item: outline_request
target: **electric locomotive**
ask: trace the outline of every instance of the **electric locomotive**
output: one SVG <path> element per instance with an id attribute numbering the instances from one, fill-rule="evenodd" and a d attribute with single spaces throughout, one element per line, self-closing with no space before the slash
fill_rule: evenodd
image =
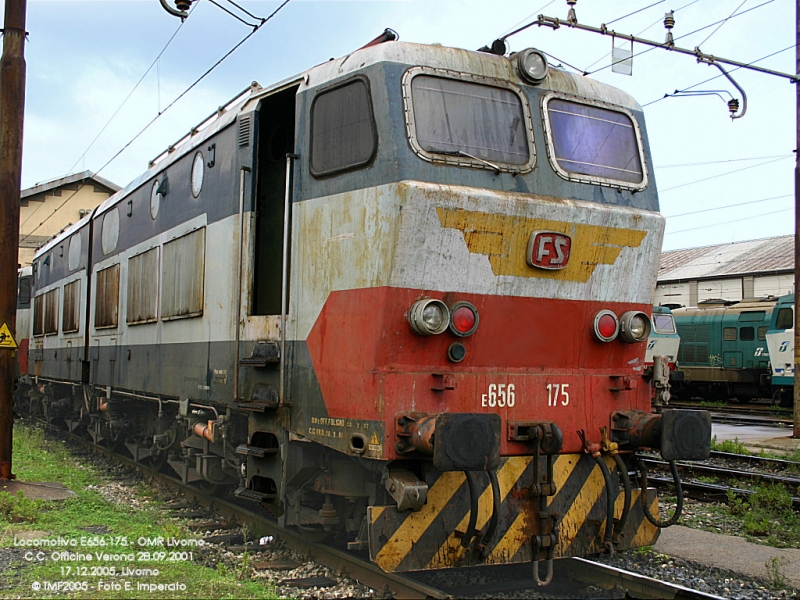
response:
<path id="1" fill-rule="evenodd" d="M 18 402 L 50 421 L 175 473 L 185 482 L 225 489 L 268 508 L 281 523 L 314 538 L 337 536 L 390 572 L 534 560 L 537 582 L 550 581 L 553 559 L 652 544 L 659 533 L 655 492 L 629 480 L 637 448 L 657 448 L 666 459 L 706 457 L 711 443 L 708 412 L 671 410 L 651 415 L 651 398 L 669 381 L 644 363 L 663 229 L 641 107 L 621 90 L 548 66 L 544 54 L 531 48 L 509 56 L 400 42 L 388 32 L 372 44 L 265 89 L 256 83 L 152 161 L 148 171 L 36 253 L 30 366 Z"/>
<path id="2" fill-rule="evenodd" d="M 708 300 L 700 303 L 698 307 L 675 309 L 673 313 L 680 337 L 679 361 L 684 377 L 684 381 L 674 388 L 679 396 L 724 400 L 734 397 L 744 401 L 772 397 L 770 378 L 770 355 L 766 340 L 777 299 L 773 296 L 756 299 L 747 299 L 740 302 L 728 302 L 720 300 Z"/>
<path id="3" fill-rule="evenodd" d="M 664 306 L 652 306 L 651 321 L 652 326 L 645 355 L 645 364 L 649 365 L 653 363 L 655 356 L 666 356 L 670 370 L 675 370 L 681 338 L 678 334 L 674 317 L 670 309 Z"/>
<path id="4" fill-rule="evenodd" d="M 774 309 L 769 330 L 766 334 L 766 342 L 770 360 L 772 395 L 773 401 L 783 406 L 789 406 L 793 405 L 794 365 L 794 294 L 780 296 Z"/>

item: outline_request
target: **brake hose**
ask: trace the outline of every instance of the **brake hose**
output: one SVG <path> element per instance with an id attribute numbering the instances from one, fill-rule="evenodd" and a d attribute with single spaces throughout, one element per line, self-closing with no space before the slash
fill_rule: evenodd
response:
<path id="1" fill-rule="evenodd" d="M 668 461 L 669 463 L 675 487 L 676 499 L 676 508 L 671 518 L 664 522 L 653 516 L 650 511 L 646 501 L 647 491 L 647 474 L 645 465 L 640 457 L 636 456 L 637 465 L 641 473 L 642 483 L 642 491 L 640 498 L 644 515 L 650 523 L 659 528 L 665 528 L 673 525 L 677 522 L 681 515 L 683 506 L 683 493 L 677 466 L 674 460 Z"/>
<path id="2" fill-rule="evenodd" d="M 609 550 L 613 552 L 612 537 L 613 529 L 614 499 L 612 495 L 611 479 L 610 472 L 602 456 L 598 453 L 594 458 L 600 467 L 605 483 L 607 506 L 606 514 L 607 514 L 605 531 L 604 536 L 604 543 Z"/>
<path id="3" fill-rule="evenodd" d="M 630 511 L 632 498 L 632 488 L 627 466 L 621 456 L 618 453 L 614 455 L 614 459 L 623 482 L 624 492 L 624 501 L 623 510 L 620 519 L 615 525 L 614 535 L 615 536 L 624 529 Z"/>
<path id="4" fill-rule="evenodd" d="M 478 487 L 475 478 L 475 473 L 469 471 L 465 471 L 466 480 L 467 480 L 470 498 L 470 516 L 467 529 L 461 540 L 462 547 L 468 547 L 475 535 L 478 509 Z"/>
<path id="5" fill-rule="evenodd" d="M 496 529 L 499 520 L 500 502 L 500 488 L 498 479 L 495 471 L 488 471 L 488 475 L 491 483 L 493 503 L 493 511 L 488 525 L 486 530 L 481 537 L 481 542 L 484 544 L 488 544 Z"/>

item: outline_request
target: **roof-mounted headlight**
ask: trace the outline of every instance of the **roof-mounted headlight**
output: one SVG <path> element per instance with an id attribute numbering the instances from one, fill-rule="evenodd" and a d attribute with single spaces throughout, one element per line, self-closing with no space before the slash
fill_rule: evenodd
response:
<path id="1" fill-rule="evenodd" d="M 548 63 L 546 57 L 541 51 L 531 48 L 522 51 L 516 54 L 516 58 L 517 68 L 522 78 L 532 84 L 538 84 L 547 76 L 548 70 Z"/>

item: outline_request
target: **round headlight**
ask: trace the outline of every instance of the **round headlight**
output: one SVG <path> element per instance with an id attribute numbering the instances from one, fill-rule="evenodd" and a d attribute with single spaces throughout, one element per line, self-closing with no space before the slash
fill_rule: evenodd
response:
<path id="1" fill-rule="evenodd" d="M 647 339 L 651 330 L 650 319 L 645 313 L 637 311 L 628 311 L 621 316 L 620 323 L 620 335 L 625 342 L 632 343 L 640 342 Z"/>
<path id="2" fill-rule="evenodd" d="M 413 330 L 418 334 L 427 336 L 441 333 L 448 328 L 450 319 L 450 314 L 446 305 L 439 300 L 433 299 L 423 299 L 415 303 L 409 312 L 408 320 Z"/>
<path id="3" fill-rule="evenodd" d="M 619 323 L 615 314 L 609 310 L 602 310 L 596 314 L 593 324 L 594 335 L 601 341 L 608 342 L 614 340 L 619 332 Z"/>
<path id="4" fill-rule="evenodd" d="M 522 78 L 531 83 L 536 84 L 540 83 L 546 76 L 548 72 L 548 63 L 544 54 L 536 49 L 526 49 L 517 54 L 517 68 Z"/>

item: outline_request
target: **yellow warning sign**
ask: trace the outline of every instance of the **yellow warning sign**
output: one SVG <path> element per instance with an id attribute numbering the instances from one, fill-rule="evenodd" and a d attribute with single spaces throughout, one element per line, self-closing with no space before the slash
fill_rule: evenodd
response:
<path id="1" fill-rule="evenodd" d="M 6 348 L 15 349 L 18 347 L 16 342 L 6 322 L 4 322 L 0 328 L 0 348 Z"/>
<path id="2" fill-rule="evenodd" d="M 382 447 L 381 442 L 376 432 L 373 432 L 368 446 L 368 450 L 370 454 L 374 457 L 380 457 L 382 454 Z"/>

